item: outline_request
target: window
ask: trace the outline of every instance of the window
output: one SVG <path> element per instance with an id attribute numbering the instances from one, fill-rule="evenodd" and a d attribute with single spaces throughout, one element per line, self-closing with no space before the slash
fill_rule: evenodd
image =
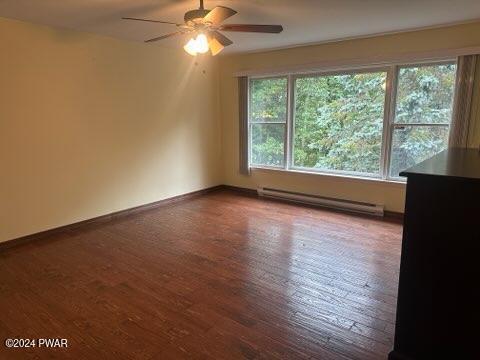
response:
<path id="1" fill-rule="evenodd" d="M 455 82 L 456 65 L 451 64 L 443 65 L 413 66 L 399 68 L 398 75 L 398 81 L 391 150 L 390 177 L 399 177 L 399 172 L 424 160 L 447 148 L 450 122 L 451 122 Z"/>
<path id="2" fill-rule="evenodd" d="M 250 109 L 249 114 L 251 141 L 251 164 L 283 167 L 285 163 L 285 140 L 287 117 L 287 78 L 272 78 L 268 79 L 250 80 Z"/>
<path id="3" fill-rule="evenodd" d="M 455 85 L 456 62 L 443 62 L 433 64 L 393 65 L 388 67 L 304 75 L 288 75 L 283 77 L 250 79 L 249 112 L 250 166 L 255 167 L 270 167 L 291 170 L 341 174 L 397 180 L 401 171 L 441 151 L 447 147 Z"/>
<path id="4" fill-rule="evenodd" d="M 380 72 L 356 73 L 336 75 L 307 76 L 295 79 L 295 112 L 293 144 L 293 159 L 292 168 L 305 168 L 326 171 L 333 171 L 374 175 L 380 175 L 380 167 L 385 96 L 385 88 L 387 72 Z"/>

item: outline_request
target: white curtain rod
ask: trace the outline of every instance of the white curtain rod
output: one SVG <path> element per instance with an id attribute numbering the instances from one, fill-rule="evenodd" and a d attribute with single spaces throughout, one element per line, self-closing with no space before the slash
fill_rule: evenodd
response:
<path id="1" fill-rule="evenodd" d="M 332 71 L 350 69 L 353 67 L 357 68 L 383 66 L 413 62 L 423 62 L 449 60 L 465 55 L 480 54 L 480 46 L 455 49 L 449 49 L 412 53 L 397 55 L 376 56 L 352 59 L 332 60 L 300 65 L 293 65 L 275 68 L 253 69 L 242 70 L 234 73 L 233 77 L 254 76 L 273 76 L 291 74 L 311 73 L 317 71 Z"/>

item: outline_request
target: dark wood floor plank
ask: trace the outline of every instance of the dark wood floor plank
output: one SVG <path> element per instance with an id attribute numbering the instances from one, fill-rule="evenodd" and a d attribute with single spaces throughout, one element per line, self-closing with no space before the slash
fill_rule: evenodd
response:
<path id="1" fill-rule="evenodd" d="M 402 226 L 395 222 L 255 198 L 229 190 L 221 190 L 188 200 L 60 232 L 38 241 L 0 251 L 0 338 L 40 338 L 57 337 L 69 339 L 69 349 L 0 349 L 0 359 L 250 359 L 384 359 L 392 346 Z"/>

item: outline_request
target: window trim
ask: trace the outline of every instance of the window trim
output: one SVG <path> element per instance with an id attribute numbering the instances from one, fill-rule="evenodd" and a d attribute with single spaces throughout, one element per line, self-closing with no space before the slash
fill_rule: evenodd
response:
<path id="1" fill-rule="evenodd" d="M 290 155 L 289 169 L 301 171 L 308 170 L 315 173 L 343 175 L 351 175 L 355 177 L 364 177 L 369 179 L 373 178 L 377 179 L 382 177 L 382 168 L 379 163 L 379 170 L 378 174 L 374 173 L 359 172 L 342 170 L 308 168 L 299 166 L 295 166 L 293 161 L 294 157 L 294 137 L 295 135 L 294 112 L 290 123 L 291 131 L 291 145 L 289 149 Z M 389 67 L 380 67 L 376 66 L 369 68 L 359 68 L 342 71 L 330 71 L 318 72 L 318 71 L 308 74 L 303 73 L 301 74 L 292 75 L 292 90 L 294 93 L 296 86 L 296 80 L 299 79 L 313 77 L 336 76 L 357 74 L 376 73 L 386 73 L 386 81 L 388 81 L 388 75 Z M 293 111 L 295 112 L 296 97 L 294 98 L 292 103 Z M 381 148 L 380 159 L 380 164 L 382 160 L 382 150 Z M 387 97 L 387 88 L 385 91 L 385 100 Z M 383 129 L 382 131 L 382 147 L 383 145 Z"/>
<path id="2" fill-rule="evenodd" d="M 250 105 L 252 84 L 252 80 L 256 80 L 261 79 L 261 80 L 276 79 L 287 79 L 287 91 L 288 93 L 289 79 L 287 75 L 274 75 L 274 76 L 248 77 L 248 141 L 248 161 L 249 167 L 254 169 L 265 165 L 257 164 L 252 163 L 252 129 L 253 125 L 264 124 L 273 124 L 284 125 L 285 129 L 284 133 L 286 134 L 289 120 L 288 110 L 290 102 L 287 92 L 285 115 L 286 113 L 285 122 L 277 121 L 251 121 L 251 109 Z M 286 141 L 284 138 L 284 164 L 276 166 L 277 165 L 269 165 L 268 168 L 273 169 L 285 169 L 286 164 L 285 160 L 286 158 L 286 154 L 290 151 L 286 146 Z"/>
<path id="3" fill-rule="evenodd" d="M 310 71 L 306 69 L 288 73 L 275 75 L 260 75 L 248 76 L 248 124 L 249 168 L 256 169 L 273 170 L 307 174 L 343 177 L 348 178 L 396 183 L 406 183 L 406 178 L 390 176 L 391 155 L 393 135 L 395 128 L 406 126 L 429 126 L 450 127 L 451 124 L 426 124 L 422 123 L 418 124 L 413 123 L 409 124 L 395 123 L 399 68 L 454 64 L 458 66 L 458 58 L 432 60 L 423 60 L 375 65 L 360 65 L 337 69 L 314 70 Z M 328 76 L 367 73 L 386 72 L 386 84 L 382 135 L 381 154 L 379 164 L 379 173 L 375 174 L 338 170 L 308 168 L 294 166 L 293 162 L 294 144 L 294 136 L 295 104 L 296 100 L 295 87 L 297 79 L 318 76 Z M 287 97 L 286 122 L 271 122 L 285 125 L 284 148 L 284 166 L 254 164 L 251 157 L 252 139 L 252 124 L 261 124 L 266 122 L 252 122 L 250 118 L 251 80 L 274 79 L 287 78 Z"/>
<path id="4" fill-rule="evenodd" d="M 251 168 L 259 171 L 272 171 L 281 173 L 294 174 L 306 175 L 313 176 L 336 178 L 361 181 L 383 183 L 387 183 L 401 185 L 406 185 L 402 178 L 389 180 L 383 179 L 379 177 L 365 177 L 364 175 L 358 176 L 350 174 L 342 174 L 328 173 L 324 172 L 320 173 L 316 171 L 311 171 L 310 169 L 304 170 L 300 170 L 292 169 L 288 170 L 284 168 L 280 167 L 267 166 L 261 165 L 256 165 Z"/>
<path id="5" fill-rule="evenodd" d="M 451 124 L 440 124 L 412 123 L 408 124 L 400 123 L 395 123 L 397 103 L 398 80 L 399 78 L 400 68 L 411 68 L 424 66 L 428 66 L 453 64 L 458 65 L 458 58 L 455 59 L 424 62 L 416 62 L 396 64 L 391 66 L 393 73 L 391 95 L 390 93 L 391 105 L 388 121 L 388 132 L 386 140 L 387 144 L 386 153 L 385 151 L 386 162 L 383 169 L 383 178 L 388 181 L 401 181 L 406 182 L 406 178 L 398 176 L 390 176 L 390 170 L 392 153 L 393 135 L 396 128 L 407 126 L 447 126 L 449 129 Z M 454 93 L 457 84 L 455 78 Z M 453 108 L 452 110 L 452 116 L 453 114 Z"/>

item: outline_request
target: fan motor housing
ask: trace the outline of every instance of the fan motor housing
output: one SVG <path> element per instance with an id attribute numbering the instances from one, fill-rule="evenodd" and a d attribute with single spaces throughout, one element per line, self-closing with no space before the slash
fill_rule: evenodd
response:
<path id="1" fill-rule="evenodd" d="M 210 11 L 211 10 L 203 9 L 198 9 L 196 10 L 192 10 L 185 13 L 184 18 L 185 23 L 190 24 L 195 23 L 199 23 Z"/>

